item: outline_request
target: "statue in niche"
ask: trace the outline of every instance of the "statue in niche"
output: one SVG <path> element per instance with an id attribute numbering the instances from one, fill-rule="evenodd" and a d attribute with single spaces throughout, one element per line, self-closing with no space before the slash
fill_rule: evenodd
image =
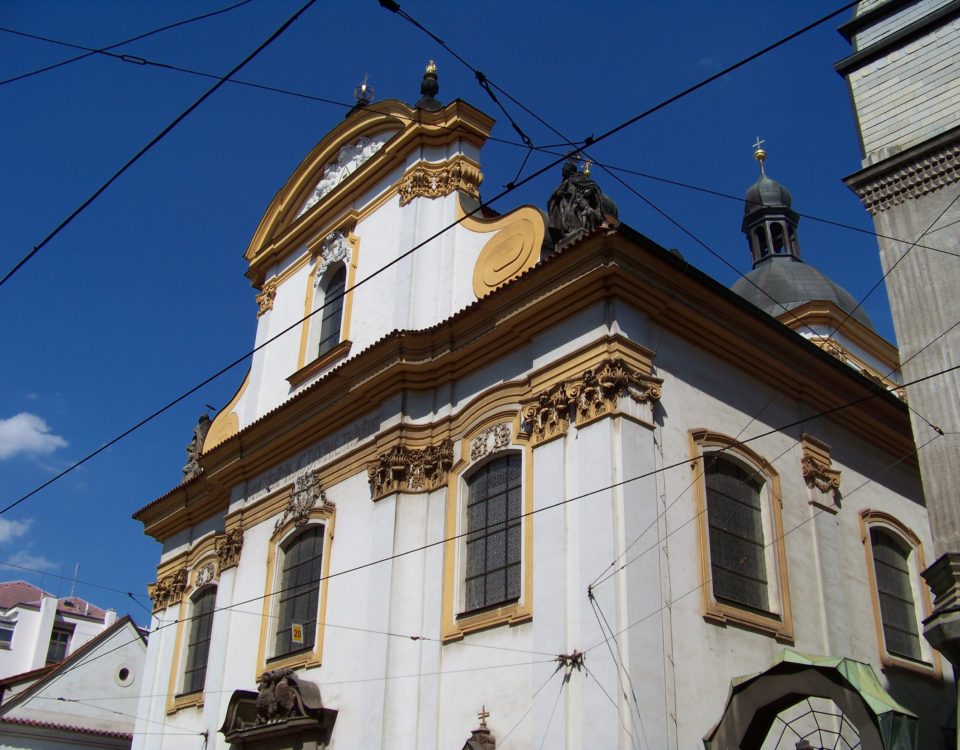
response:
<path id="1" fill-rule="evenodd" d="M 205 439 L 212 423 L 208 414 L 204 413 L 200 417 L 194 431 L 193 437 L 190 442 L 186 447 L 187 457 L 187 462 L 183 469 L 183 476 L 182 483 L 191 480 L 200 474 L 202 470 L 199 461 Z"/>
<path id="2" fill-rule="evenodd" d="M 569 161 L 564 164 L 562 172 L 563 179 L 560 185 L 553 193 L 548 202 L 548 231 L 557 251 L 595 230 L 603 221 L 602 194 L 598 186 L 586 173 L 580 172 L 574 162 Z"/>

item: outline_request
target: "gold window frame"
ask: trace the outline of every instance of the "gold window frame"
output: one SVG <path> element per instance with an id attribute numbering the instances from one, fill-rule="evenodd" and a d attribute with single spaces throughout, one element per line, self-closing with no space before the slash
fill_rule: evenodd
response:
<path id="1" fill-rule="evenodd" d="M 793 627 L 782 517 L 782 495 L 779 475 L 767 460 L 732 437 L 704 429 L 690 431 L 691 468 L 694 474 L 694 488 L 697 521 L 702 613 L 705 620 L 722 625 L 733 625 L 771 636 L 780 642 L 793 643 Z M 750 467 L 763 479 L 762 507 L 767 568 L 767 578 L 774 583 L 773 591 L 768 590 L 770 612 L 762 612 L 717 599 L 713 592 L 705 474 L 704 469 L 704 453 L 721 452 Z"/>

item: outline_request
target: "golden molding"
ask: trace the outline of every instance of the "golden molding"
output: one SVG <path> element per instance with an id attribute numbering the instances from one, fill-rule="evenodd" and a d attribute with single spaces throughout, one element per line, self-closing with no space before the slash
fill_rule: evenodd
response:
<path id="1" fill-rule="evenodd" d="M 477 164 L 461 156 L 446 161 L 437 163 L 420 162 L 404 175 L 397 188 L 401 206 L 407 205 L 416 197 L 436 198 L 444 196 L 456 191 L 461 191 L 478 200 L 480 196 L 479 189 L 483 176 Z"/>
<path id="2" fill-rule="evenodd" d="M 256 296 L 256 300 L 258 308 L 257 313 L 258 319 L 268 311 L 273 309 L 274 302 L 278 286 L 277 278 L 274 278 L 264 284 L 262 292 Z"/>
<path id="3" fill-rule="evenodd" d="M 638 403 L 654 402 L 660 400 L 662 380 L 634 369 L 621 358 L 607 358 L 595 367 L 586 370 L 577 380 L 558 383 L 539 393 L 535 400 L 522 406 L 518 438 L 529 439 L 536 444 L 566 433 L 572 421 L 582 425 L 617 412 L 619 399 L 626 396 Z"/>
<path id="4" fill-rule="evenodd" d="M 154 584 L 148 584 L 148 594 L 153 602 L 153 613 L 158 612 L 172 605 L 180 602 L 188 583 L 188 569 L 184 567 L 158 579 Z"/>
<path id="5" fill-rule="evenodd" d="M 538 262 L 545 231 L 543 216 L 536 208 L 522 207 L 498 219 L 492 227 L 476 221 L 469 222 L 465 219 L 463 224 L 474 231 L 495 232 L 482 249 L 475 264 L 472 281 L 474 294 L 481 298 L 530 269 Z"/>
<path id="6" fill-rule="evenodd" d="M 373 499 L 376 500 L 394 492 L 416 493 L 433 491 L 446 485 L 448 473 L 453 464 L 453 443 L 448 439 L 437 444 L 428 446 L 422 449 L 411 449 L 399 444 L 378 456 L 376 460 L 368 465 L 367 470 L 373 493 Z"/>

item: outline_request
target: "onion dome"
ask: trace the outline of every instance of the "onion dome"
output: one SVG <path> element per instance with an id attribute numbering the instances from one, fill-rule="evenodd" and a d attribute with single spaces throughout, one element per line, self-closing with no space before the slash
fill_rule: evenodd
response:
<path id="1" fill-rule="evenodd" d="M 801 260 L 798 233 L 799 215 L 791 208 L 792 197 L 788 189 L 768 176 L 765 170 L 766 153 L 761 147 L 759 138 L 754 155 L 760 166 L 760 177 L 746 192 L 744 202 L 744 217 L 741 229 L 747 237 L 753 262 L 753 270 L 737 281 L 730 289 L 774 317 L 812 301 L 829 301 L 869 328 L 873 328 L 869 318 L 852 295 L 821 272 Z"/>

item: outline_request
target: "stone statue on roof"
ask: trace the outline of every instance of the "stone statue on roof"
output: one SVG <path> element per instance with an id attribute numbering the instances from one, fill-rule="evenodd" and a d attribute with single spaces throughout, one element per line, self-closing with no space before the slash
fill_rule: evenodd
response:
<path id="1" fill-rule="evenodd" d="M 200 417 L 194 431 L 193 437 L 186 447 L 187 457 L 187 462 L 183 468 L 183 477 L 182 482 L 186 482 L 199 475 L 202 471 L 199 460 L 203 450 L 203 446 L 206 436 L 209 431 L 212 422 L 208 414 L 204 413 Z"/>
<path id="2" fill-rule="evenodd" d="M 602 194 L 598 185 L 585 173 L 579 171 L 574 161 L 569 161 L 564 164 L 562 172 L 563 179 L 560 185 L 553 193 L 548 202 L 548 230 L 557 252 L 596 229 L 604 220 L 602 201 Z"/>

